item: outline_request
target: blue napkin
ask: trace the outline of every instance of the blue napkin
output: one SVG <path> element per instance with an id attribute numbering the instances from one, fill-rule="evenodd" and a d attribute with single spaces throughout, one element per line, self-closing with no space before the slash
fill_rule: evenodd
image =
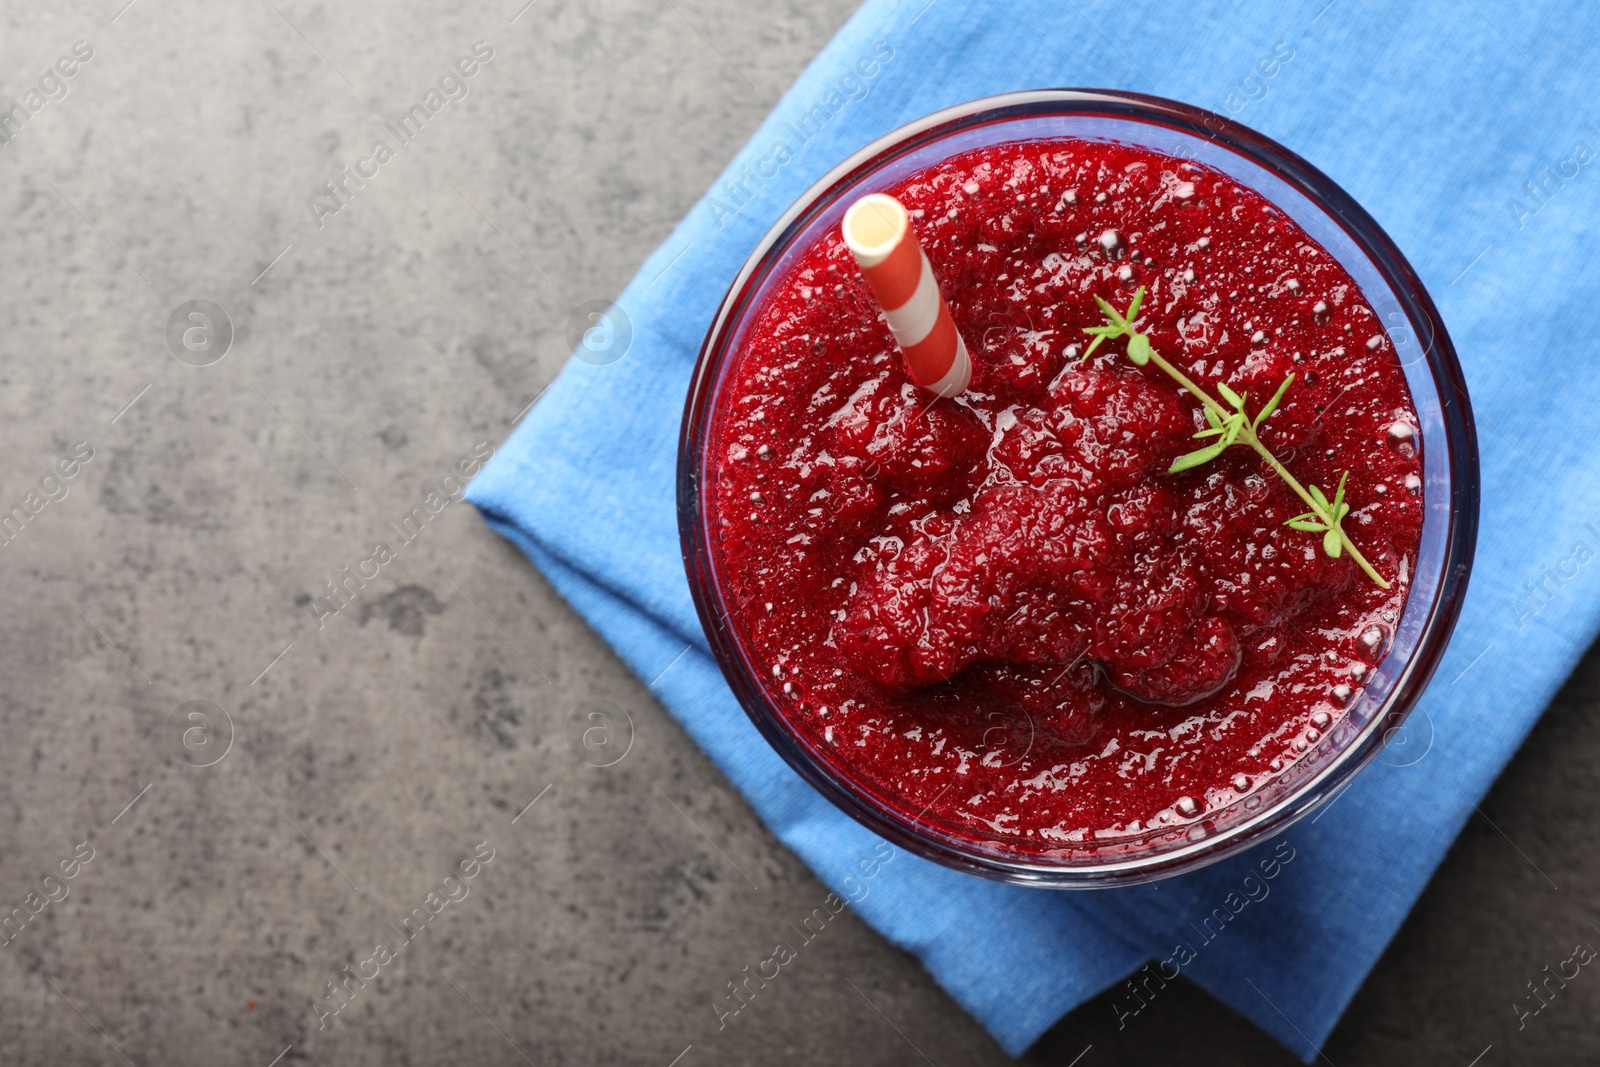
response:
<path id="1" fill-rule="evenodd" d="M 624 358 L 606 367 L 573 360 L 468 491 L 492 526 L 516 543 L 654 691 L 778 836 L 892 942 L 918 955 L 936 979 L 1012 1053 L 1020 1052 L 1065 1012 L 1145 966 L 1111 1007 L 1127 1026 L 1175 969 L 1247 1015 L 1303 1057 L 1313 1057 L 1481 798 L 1600 627 L 1600 471 L 1584 433 L 1600 410 L 1600 375 L 1578 350 L 1592 334 L 1600 133 L 1590 122 L 1600 71 L 1584 50 L 1600 36 L 1600 8 L 1326 0 L 1236 8 L 1200 4 L 1033 2 L 967 6 L 955 0 L 869 0 L 799 79 L 744 150 L 619 298 L 636 334 Z M 675 447 L 690 370 L 711 316 L 739 265 L 781 210 L 842 157 L 897 126 L 942 107 L 1002 91 L 1058 85 L 1100 85 L 1156 93 L 1227 113 L 1304 155 L 1361 200 L 1410 258 L 1442 309 L 1466 369 L 1480 429 L 1484 509 L 1471 593 L 1450 651 L 1402 739 L 1318 816 L 1231 861 L 1161 884 L 1090 894 L 1034 892 L 954 873 L 902 853 L 875 865 L 877 840 L 806 787 L 761 740 L 722 682 L 695 616 L 679 555 L 674 496 Z M 1506 864 L 1527 864 L 1533 892 L 1557 893 L 1562 859 L 1531 839 L 1507 849 Z"/>

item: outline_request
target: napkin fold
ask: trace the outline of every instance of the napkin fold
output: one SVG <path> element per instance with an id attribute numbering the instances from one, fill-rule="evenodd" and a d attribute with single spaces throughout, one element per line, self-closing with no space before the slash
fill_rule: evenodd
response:
<path id="1" fill-rule="evenodd" d="M 1600 628 L 1600 474 L 1582 433 L 1600 411 L 1600 376 L 1577 350 L 1590 335 L 1600 183 L 1600 69 L 1582 51 L 1597 35 L 1600 7 L 1426 2 L 1400 7 L 1362 0 L 1251 6 L 1025 0 L 1000 6 L 938 0 L 869 0 L 806 70 L 719 180 L 618 298 L 635 334 L 623 358 L 604 367 L 573 359 L 467 492 L 492 527 L 514 542 L 649 686 L 776 834 L 890 941 L 916 955 L 945 989 L 1015 1055 L 1069 1009 L 1128 978 L 1111 1008 L 1126 1026 L 1174 970 L 1188 976 L 1310 1061 L 1392 937 L 1465 821 Z M 1329 806 L 1271 842 L 1208 869 L 1152 885 L 1093 893 L 1053 893 L 989 883 L 898 852 L 864 881 L 880 840 L 821 799 L 764 743 L 724 685 L 696 618 L 679 553 L 674 492 L 676 446 L 686 389 L 700 342 L 729 283 L 766 228 L 813 182 L 853 150 L 927 112 L 999 91 L 1090 84 L 1153 93 L 1227 113 L 1304 155 L 1362 202 L 1409 257 L 1440 306 L 1464 364 L 1480 429 L 1484 506 L 1471 589 L 1450 650 L 1402 738 Z M 1528 841 L 1506 862 L 1531 864 L 1554 895 L 1560 862 Z"/>

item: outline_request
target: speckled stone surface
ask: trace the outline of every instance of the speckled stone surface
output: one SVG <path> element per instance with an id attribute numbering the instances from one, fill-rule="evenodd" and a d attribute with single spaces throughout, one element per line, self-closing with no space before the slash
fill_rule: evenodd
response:
<path id="1" fill-rule="evenodd" d="M 0 1062 L 7 1064 L 739 1064 L 757 1062 L 1000 1064 L 1007 1060 L 918 967 L 847 912 L 723 1031 L 709 1002 L 827 892 L 764 829 L 678 728 L 529 565 L 450 495 L 457 475 L 501 439 L 566 358 L 568 318 L 582 302 L 615 296 L 851 10 L 848 0 L 751 6 L 727 0 L 348 4 L 101 0 L 0 5 L 0 105 L 39 92 L 0 150 L 0 517 L 22 509 L 1 537 L 0 910 Z M 1328 1046 L 1330 1063 L 1574 1063 L 1600 1059 L 1600 979 L 1586 970 L 1518 1030 L 1526 986 L 1599 934 L 1592 822 L 1600 737 L 1600 662 L 1592 656 L 1484 806 Z M 1027 1063 L 1291 1063 L 1287 1052 L 1182 981 L 1119 1031 L 1109 995 L 1076 1011 L 1041 1041 Z M 588 766 L 571 740 L 593 700 L 624 708 L 611 766 Z M 481 41 L 419 132 L 384 161 L 371 146 Z"/>

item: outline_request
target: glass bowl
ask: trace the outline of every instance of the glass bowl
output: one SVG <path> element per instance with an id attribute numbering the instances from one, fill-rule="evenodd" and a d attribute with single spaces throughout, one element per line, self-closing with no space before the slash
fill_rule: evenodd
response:
<path id="1" fill-rule="evenodd" d="M 680 440 L 677 494 L 681 543 L 694 600 L 715 657 L 735 695 L 767 741 L 813 787 L 868 828 L 915 854 L 975 874 L 1031 886 L 1082 889 L 1149 881 L 1201 867 L 1275 835 L 1334 795 L 1383 748 L 1416 703 L 1444 653 L 1464 597 L 1476 536 L 1479 490 L 1476 438 L 1464 378 L 1439 313 L 1405 258 L 1369 214 L 1323 173 L 1275 142 L 1218 115 L 1161 98 L 1108 90 L 1058 89 L 1020 92 L 976 100 L 917 120 L 858 151 L 811 187 L 767 232 L 735 278 L 708 331 L 689 393 Z M 1404 612 L 1392 630 L 1388 652 L 1342 718 L 1298 759 L 1240 799 L 1177 826 L 1160 826 L 1144 835 L 1086 842 L 1068 853 L 1036 855 L 958 837 L 889 809 L 837 767 L 788 721 L 731 625 L 710 543 L 706 444 L 724 380 L 751 316 L 799 255 L 839 221 L 850 202 L 963 151 L 1008 143 L 1066 138 L 1120 142 L 1195 161 L 1224 173 L 1288 214 L 1350 272 L 1377 313 L 1397 353 L 1416 407 L 1423 469 L 1425 512 L 1418 558 Z"/>

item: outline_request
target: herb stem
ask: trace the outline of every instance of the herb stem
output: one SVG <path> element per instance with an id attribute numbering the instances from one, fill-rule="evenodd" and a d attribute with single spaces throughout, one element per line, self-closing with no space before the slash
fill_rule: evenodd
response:
<path id="1" fill-rule="evenodd" d="M 1302 485 L 1266 447 L 1247 425 L 1240 435 L 1276 472 L 1324 521 L 1330 521 L 1328 514 Z M 1335 525 L 1336 530 L 1344 548 L 1372 580 L 1381 588 L 1387 590 L 1391 587 L 1390 583 L 1380 576 L 1364 556 L 1351 541 L 1341 526 Z"/>
<path id="2" fill-rule="evenodd" d="M 1150 359 L 1168 375 L 1220 417 L 1225 418 L 1232 412 L 1211 397 L 1182 372 L 1167 361 L 1152 348 L 1150 354 Z"/>
<path id="3" fill-rule="evenodd" d="M 1392 587 L 1374 568 L 1352 542 L 1340 524 L 1343 512 L 1349 509 L 1342 502 L 1343 482 L 1332 510 L 1297 480 L 1260 439 L 1255 424 L 1268 417 L 1294 376 L 1290 376 L 1266 410 L 1253 421 L 1244 416 L 1243 401 L 1225 388 L 1221 390 L 1231 399 L 1237 399 L 1237 411 L 1232 411 L 1216 400 L 1179 369 L 1165 359 L 1149 343 L 1147 336 L 1132 326 L 1145 292 L 1141 286 L 1125 316 L 1103 301 L 1099 301 L 1109 325 L 1085 331 L 1097 335 L 1097 339 L 1084 356 L 1085 360 L 1103 340 L 1116 336 L 1126 336 L 1130 339 L 1129 354 L 1135 363 L 1152 362 L 1199 401 L 1215 418 L 1213 426 L 1235 419 L 1232 435 L 1224 441 L 1249 445 L 1310 508 L 1312 513 L 1336 534 L 1340 545 L 1380 588 L 1387 590 Z M 1134 337 L 1140 339 L 1136 349 L 1133 342 Z M 1220 428 L 1207 433 L 1223 433 Z"/>

